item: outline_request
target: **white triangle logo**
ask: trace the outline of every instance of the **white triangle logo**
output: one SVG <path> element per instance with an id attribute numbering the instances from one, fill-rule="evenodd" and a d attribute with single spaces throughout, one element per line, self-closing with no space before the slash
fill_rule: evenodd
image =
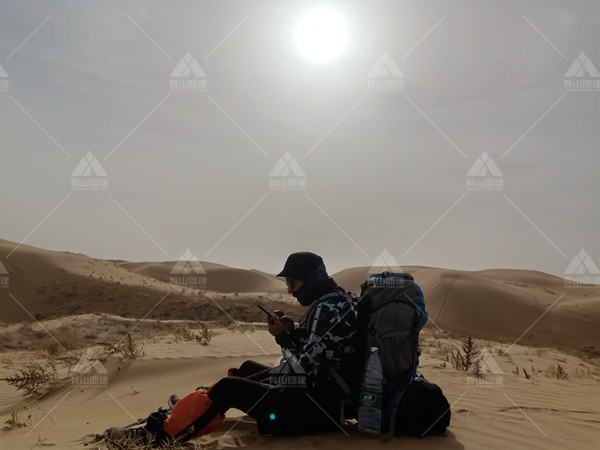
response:
<path id="1" fill-rule="evenodd" d="M 586 273 L 586 269 L 591 274 L 600 274 L 600 271 L 591 258 L 582 248 L 581 251 L 577 254 L 569 265 L 564 274 L 582 274 Z"/>
<path id="2" fill-rule="evenodd" d="M 391 57 L 385 52 L 376 62 L 374 66 L 369 73 L 367 77 L 403 77 L 402 73 Z"/>
<path id="3" fill-rule="evenodd" d="M 501 172 L 495 163 L 489 155 L 484 151 L 480 157 L 478 157 L 476 161 L 468 173 L 467 176 L 471 177 L 476 176 L 487 176 L 489 172 L 493 176 L 502 176 Z"/>
<path id="4" fill-rule="evenodd" d="M 305 176 L 305 174 L 295 159 L 286 151 L 285 155 L 279 160 L 274 168 L 270 174 L 270 176 L 290 176 L 292 172 L 296 176 Z"/>
<path id="5" fill-rule="evenodd" d="M 85 374 L 90 373 L 94 371 L 99 374 L 104 374 L 108 373 L 100 361 L 96 359 L 89 348 L 85 355 L 82 356 L 78 362 L 70 371 L 76 373 L 81 374 Z"/>
<path id="6" fill-rule="evenodd" d="M 403 271 L 394 258 L 385 248 L 384 250 L 377 258 L 367 273 L 370 274 L 377 274 L 386 271 L 390 273 L 403 273 Z"/>
<path id="7" fill-rule="evenodd" d="M 487 349 L 483 349 L 480 354 L 472 365 L 467 372 L 471 373 L 492 374 L 502 374 L 502 371 L 489 350 Z"/>
<path id="8" fill-rule="evenodd" d="M 91 152 L 88 152 L 86 156 L 82 159 L 72 174 L 72 176 L 91 176 L 94 172 L 96 176 L 107 176 L 107 174 L 97 159 L 93 156 Z"/>
<path id="9" fill-rule="evenodd" d="M 190 77 L 192 74 L 199 78 L 206 77 L 206 75 L 198 63 L 195 58 L 193 58 L 189 52 L 180 60 L 180 61 L 170 76 L 173 77 Z"/>
<path id="10" fill-rule="evenodd" d="M 8 272 L 0 260 L 0 274 L 5 275 L 3 274 L 8 274 Z"/>
<path id="11" fill-rule="evenodd" d="M 0 77 L 8 77 L 8 75 L 1 65 L 0 66 Z"/>
<path id="12" fill-rule="evenodd" d="M 574 61 L 566 73 L 564 77 L 584 77 L 586 74 L 591 77 L 600 77 L 600 74 L 591 61 L 582 51 L 581 54 Z"/>
<path id="13" fill-rule="evenodd" d="M 173 274 L 188 274 L 194 272 L 197 274 L 206 274 L 206 272 L 197 258 L 188 248 L 184 254 L 178 260 L 173 268 L 170 273 Z"/>

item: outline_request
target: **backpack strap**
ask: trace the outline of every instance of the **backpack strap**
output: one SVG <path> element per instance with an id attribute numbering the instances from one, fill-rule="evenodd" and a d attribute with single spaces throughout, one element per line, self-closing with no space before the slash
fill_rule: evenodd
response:
<path id="1" fill-rule="evenodd" d="M 351 391 L 350 387 L 347 384 L 340 375 L 339 373 L 331 363 L 327 363 L 326 367 L 335 380 L 339 385 L 342 389 L 346 395 L 349 395 Z"/>
<path id="2" fill-rule="evenodd" d="M 395 430 L 395 426 L 397 411 L 399 407 L 399 404 L 403 396 L 408 389 L 408 386 L 414 381 L 411 377 L 408 383 L 403 389 L 398 389 L 390 402 L 390 404 L 386 410 L 386 414 L 383 416 L 387 417 L 389 412 L 390 417 L 389 422 L 388 433 L 382 439 L 383 443 L 387 442 L 394 434 Z M 391 406 L 391 411 L 389 409 Z"/>

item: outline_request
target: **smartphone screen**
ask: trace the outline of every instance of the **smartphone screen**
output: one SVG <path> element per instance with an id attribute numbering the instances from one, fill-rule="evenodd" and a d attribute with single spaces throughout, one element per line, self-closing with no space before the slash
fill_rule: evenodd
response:
<path id="1" fill-rule="evenodd" d="M 272 324 L 274 323 L 272 315 L 263 307 L 259 304 L 256 305 L 261 309 L 261 310 L 267 314 L 268 320 L 270 324 Z"/>

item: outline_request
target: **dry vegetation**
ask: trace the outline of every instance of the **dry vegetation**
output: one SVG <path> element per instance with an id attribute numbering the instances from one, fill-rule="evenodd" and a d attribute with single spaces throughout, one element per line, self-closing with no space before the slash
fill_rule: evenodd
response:
<path id="1" fill-rule="evenodd" d="M 122 441 L 118 442 L 113 442 L 107 443 L 107 447 L 111 450 L 153 450 L 157 448 L 164 450 L 198 450 L 207 448 L 203 444 L 190 441 L 184 444 L 174 442 L 166 443 L 158 446 L 152 442 L 144 444 L 128 441 Z"/>
<path id="2" fill-rule="evenodd" d="M 65 323 L 57 327 L 49 327 L 48 323 L 44 324 L 45 330 L 38 324 L 28 321 L 15 326 L 0 326 L 0 352 L 13 351 L 40 351 L 47 350 L 53 353 L 57 352 L 60 347 L 70 351 L 94 346 L 99 341 L 104 341 L 124 337 L 130 334 L 134 340 L 139 341 L 159 336 L 165 336 L 173 333 L 186 322 L 189 328 L 204 330 L 201 335 L 207 337 L 207 324 L 199 321 L 163 320 L 148 319 L 141 321 L 102 314 L 95 314 L 93 320 L 84 318 L 72 317 Z"/>
<path id="3" fill-rule="evenodd" d="M 513 367 L 509 370 L 515 375 L 534 380 L 539 377 L 561 380 L 593 379 L 600 380 L 600 354 L 596 348 L 589 346 L 576 351 L 567 352 L 547 347 L 542 348 L 532 347 L 514 347 L 507 352 L 512 343 L 498 342 L 450 333 L 425 328 L 420 334 L 420 346 L 423 354 L 442 360 L 441 367 L 451 366 L 457 370 L 480 374 L 481 353 L 479 349 L 489 348 L 492 355 L 499 364 L 505 361 Z M 567 358 L 572 359 L 571 363 L 576 361 L 579 366 L 571 369 L 567 369 Z"/>
<path id="4" fill-rule="evenodd" d="M 79 350 L 69 351 L 60 346 L 56 352 L 45 350 L 39 353 L 39 361 L 31 359 L 24 366 L 11 376 L 0 379 L 17 388 L 24 391 L 26 395 L 36 399 L 40 399 L 71 384 L 73 376 L 79 375 L 82 371 L 73 369 L 76 364 L 82 364 L 86 366 L 93 361 L 106 362 L 110 356 L 115 356 L 121 364 L 134 360 L 143 355 L 143 344 L 134 340 L 128 335 L 123 340 L 110 340 L 98 342 L 99 348 L 91 349 L 86 352 Z"/>

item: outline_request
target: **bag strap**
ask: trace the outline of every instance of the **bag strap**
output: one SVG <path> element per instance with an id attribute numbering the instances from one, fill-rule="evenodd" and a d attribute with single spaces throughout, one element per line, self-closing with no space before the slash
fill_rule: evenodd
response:
<path id="1" fill-rule="evenodd" d="M 388 441 L 395 433 L 395 426 L 397 411 L 399 407 L 399 404 L 403 396 L 407 392 L 408 388 L 413 381 L 413 378 L 410 378 L 409 382 L 404 389 L 399 389 L 394 396 L 391 402 L 392 409 L 391 411 L 389 423 L 388 432 L 381 441 L 384 443 Z"/>
<path id="2" fill-rule="evenodd" d="M 351 393 L 351 389 L 350 388 L 340 375 L 339 373 L 331 363 L 327 363 L 326 367 L 335 380 L 340 386 L 347 396 Z"/>

